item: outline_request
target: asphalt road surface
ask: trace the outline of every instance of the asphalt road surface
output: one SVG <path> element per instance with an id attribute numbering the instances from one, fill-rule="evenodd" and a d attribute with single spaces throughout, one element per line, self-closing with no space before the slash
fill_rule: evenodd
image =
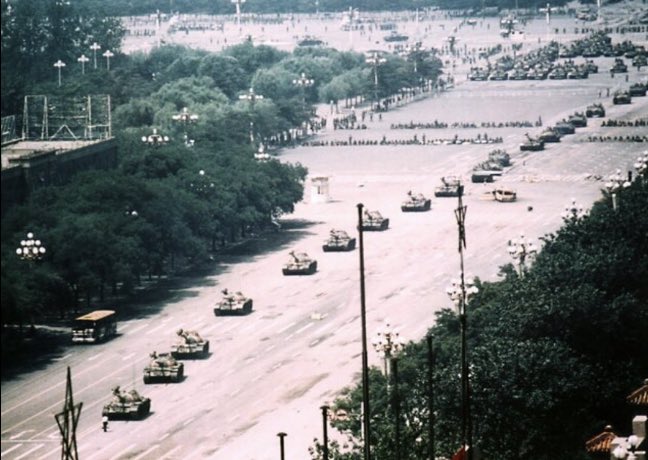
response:
<path id="1" fill-rule="evenodd" d="M 119 325 L 119 336 L 103 345 L 70 347 L 39 369 L 2 382 L 2 459 L 60 459 L 60 435 L 53 416 L 63 407 L 66 368 L 71 366 L 75 402 L 84 402 L 76 437 L 80 456 L 83 460 L 166 459 L 266 460 L 279 457 L 278 431 L 286 432 L 286 459 L 305 459 L 314 437 L 321 437 L 321 404 L 333 401 L 338 391 L 359 377 L 361 362 L 358 252 L 323 254 L 321 246 L 331 228 L 341 228 L 356 236 L 357 202 L 390 218 L 390 228 L 386 232 L 365 233 L 365 251 L 368 333 L 371 338 L 386 319 L 398 328 L 405 339 L 420 340 L 432 323 L 435 311 L 452 305 L 444 291 L 458 272 L 457 229 L 453 211 L 458 202 L 451 198 L 433 198 L 431 212 L 401 213 L 400 204 L 409 189 L 431 197 L 442 176 L 456 173 L 467 179 L 473 166 L 487 157 L 489 151 L 500 147 L 512 154 L 514 165 L 497 181 L 517 190 L 518 202 L 500 203 L 479 199 L 492 185 L 466 183 L 467 231 L 466 271 L 485 280 L 497 281 L 498 266 L 511 262 L 506 250 L 507 242 L 523 233 L 540 245 L 539 237 L 560 227 L 560 214 L 572 198 L 587 208 L 600 197 L 604 179 L 618 168 L 627 172 L 647 144 L 625 142 L 589 143 L 586 137 L 645 134 L 646 128 L 600 128 L 600 119 L 590 119 L 589 126 L 540 152 L 518 152 L 525 133 L 538 134 L 541 128 L 390 130 L 391 122 L 536 120 L 540 115 L 546 127 L 594 101 L 604 102 L 609 118 L 632 120 L 647 116 L 648 97 L 634 98 L 631 105 L 613 106 L 604 91 L 626 83 L 608 76 L 612 58 L 599 58 L 600 73 L 581 81 L 501 82 L 459 82 L 448 92 L 400 107 L 369 123 L 368 130 L 324 131 L 320 140 L 403 138 L 425 134 L 430 138 L 469 137 L 486 131 L 490 137 L 503 136 L 502 145 L 404 145 L 336 147 L 298 147 L 280 152 L 280 161 L 302 162 L 313 176 L 330 177 L 330 202 L 312 203 L 308 181 L 304 201 L 298 205 L 294 214 L 282 217 L 282 230 L 245 245 L 238 252 L 217 258 L 213 275 L 179 284 L 169 299 L 151 304 L 150 312 Z M 212 343 L 208 359 L 185 361 L 185 380 L 179 383 L 143 385 L 142 372 L 151 351 L 167 352 L 179 327 L 197 330 Z M 112 421 L 106 434 L 101 429 L 101 409 L 110 399 L 113 385 L 135 389 L 152 400 L 152 413 L 142 421 Z M 254 298 L 254 313 L 244 317 L 215 317 L 212 308 L 225 287 Z M 318 260 L 319 270 L 312 276 L 284 277 L 280 270 L 291 249 L 305 251 Z M 631 68 L 629 84 L 646 78 L 648 73 Z M 378 356 L 370 351 L 370 365 L 382 365 Z"/>

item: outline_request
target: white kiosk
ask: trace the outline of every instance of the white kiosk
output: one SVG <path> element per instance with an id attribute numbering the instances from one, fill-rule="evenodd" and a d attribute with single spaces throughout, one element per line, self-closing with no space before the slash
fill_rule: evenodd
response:
<path id="1" fill-rule="evenodd" d="M 311 178 L 311 194 L 310 203 L 325 203 L 330 201 L 329 186 L 329 177 L 323 176 L 317 176 Z"/>

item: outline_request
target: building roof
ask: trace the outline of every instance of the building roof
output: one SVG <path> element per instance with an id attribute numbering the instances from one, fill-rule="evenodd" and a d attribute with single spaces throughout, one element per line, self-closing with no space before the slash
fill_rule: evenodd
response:
<path id="1" fill-rule="evenodd" d="M 643 386 L 634 391 L 626 398 L 629 404 L 641 406 L 648 406 L 648 378 L 644 382 Z"/>
<path id="2" fill-rule="evenodd" d="M 618 436 L 612 431 L 612 426 L 607 425 L 602 433 L 595 436 L 586 442 L 586 451 L 589 453 L 610 453 L 612 441 Z"/>

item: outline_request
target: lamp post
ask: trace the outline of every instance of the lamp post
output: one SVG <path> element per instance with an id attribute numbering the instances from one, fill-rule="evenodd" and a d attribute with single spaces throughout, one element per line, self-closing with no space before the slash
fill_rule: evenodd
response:
<path id="1" fill-rule="evenodd" d="M 46 248 L 42 244 L 40 240 L 34 238 L 34 234 L 28 231 L 26 240 L 21 240 L 20 247 L 16 249 L 16 253 L 22 260 L 33 261 L 39 260 L 43 257 L 46 252 Z"/>
<path id="2" fill-rule="evenodd" d="M 612 452 L 612 457 L 616 459 L 625 460 L 637 460 L 638 456 L 634 454 L 640 442 L 639 437 L 633 434 L 627 438 L 625 444 L 619 444 Z"/>
<path id="3" fill-rule="evenodd" d="M 184 107 L 181 112 L 177 114 L 172 116 L 173 121 L 183 124 L 185 145 L 188 147 L 192 146 L 194 143 L 194 139 L 190 140 L 188 137 L 188 127 L 189 125 L 197 122 L 199 116 L 196 114 L 189 113 L 188 108 Z"/>
<path id="4" fill-rule="evenodd" d="M 460 322 L 461 338 L 461 396 L 462 402 L 461 406 L 462 432 L 462 450 L 467 453 L 467 460 L 472 460 L 473 445 L 472 440 L 472 426 L 470 406 L 470 388 L 467 353 L 467 311 L 466 307 L 469 301 L 469 297 L 477 293 L 477 289 L 470 281 L 466 282 L 464 270 L 464 262 L 463 251 L 466 247 L 465 222 L 467 207 L 462 203 L 463 186 L 459 184 L 458 206 L 455 210 L 455 215 L 458 226 L 458 250 L 460 258 L 460 279 L 452 281 L 452 285 L 446 291 L 456 307 Z"/>
<path id="5" fill-rule="evenodd" d="M 265 96 L 256 93 L 251 86 L 247 93 L 239 95 L 239 100 L 246 100 L 249 102 L 250 110 L 251 112 L 253 110 L 255 102 L 258 100 L 262 100 Z M 249 127 L 249 133 L 251 144 L 254 144 L 254 122 L 250 120 Z M 249 115 L 252 116 L 252 114 Z"/>
<path id="6" fill-rule="evenodd" d="M 622 189 L 631 186 L 630 182 L 624 178 L 622 174 L 620 169 L 617 169 L 615 173 L 609 177 L 607 182 L 604 185 L 607 190 L 610 194 L 612 200 L 613 210 L 616 211 L 618 207 L 617 198 L 617 192 Z"/>
<path id="7" fill-rule="evenodd" d="M 236 8 L 237 24 L 237 28 L 239 28 L 240 30 L 241 20 L 241 5 L 247 1 L 245 0 L 231 0 L 231 3 L 235 4 Z"/>
<path id="8" fill-rule="evenodd" d="M 167 143 L 170 141 L 170 137 L 162 135 L 157 132 L 157 128 L 153 128 L 153 133 L 147 136 L 143 136 L 141 139 L 144 144 L 151 146 L 158 147 Z"/>
<path id="9" fill-rule="evenodd" d="M 293 84 L 300 88 L 301 93 L 302 97 L 302 102 L 305 107 L 306 104 L 305 93 L 305 89 L 308 87 L 313 86 L 314 82 L 314 79 L 307 78 L 304 72 L 302 72 L 300 78 L 293 79 Z"/>
<path id="10" fill-rule="evenodd" d="M 374 102 L 378 102 L 378 66 L 386 62 L 386 59 L 382 57 L 378 52 L 372 52 L 370 56 L 366 58 L 366 63 L 373 65 L 374 75 Z"/>
<path id="11" fill-rule="evenodd" d="M 435 460 L 435 435 L 434 426 L 435 422 L 434 407 L 434 374 L 435 358 L 433 346 L 433 337 L 430 333 L 427 337 L 428 365 L 428 410 L 429 416 L 428 425 L 429 447 L 429 460 Z"/>
<path id="12" fill-rule="evenodd" d="M 83 54 L 76 60 L 81 63 L 82 71 L 82 75 L 86 74 L 85 73 L 85 63 L 88 62 L 89 62 L 89 58 Z"/>
<path id="13" fill-rule="evenodd" d="M 114 56 L 114 52 L 113 54 L 110 50 L 106 50 L 102 55 L 106 58 L 107 64 L 107 70 L 110 71 L 110 58 Z"/>
<path id="14" fill-rule="evenodd" d="M 370 421 L 371 415 L 369 397 L 369 381 L 366 326 L 366 308 L 364 270 L 364 254 L 363 231 L 363 203 L 358 203 L 357 208 L 358 212 L 359 254 L 360 286 L 361 316 L 361 321 L 362 361 L 362 378 L 363 400 L 363 434 L 364 442 L 363 448 L 364 460 L 371 460 L 371 454 Z"/>
<path id="15" fill-rule="evenodd" d="M 638 157 L 636 161 L 633 165 L 637 172 L 637 175 L 640 176 L 645 177 L 645 176 L 648 171 L 648 151 L 645 151 Z"/>
<path id="16" fill-rule="evenodd" d="M 280 432 L 276 435 L 280 438 L 280 458 L 281 460 L 285 460 L 285 453 L 284 438 L 288 435 L 284 432 Z"/>
<path id="17" fill-rule="evenodd" d="M 524 275 L 527 260 L 536 255 L 538 250 L 534 243 L 527 240 L 522 233 L 518 239 L 514 239 L 509 241 L 507 250 L 513 259 L 518 261 L 519 269 L 519 274 L 522 279 Z"/>
<path id="18" fill-rule="evenodd" d="M 58 85 L 60 88 L 61 84 L 61 69 L 67 65 L 62 61 L 60 59 L 55 63 L 52 65 L 58 69 Z"/>
<path id="19" fill-rule="evenodd" d="M 91 51 L 92 49 L 93 51 L 93 57 L 94 69 L 97 69 L 97 51 L 101 49 L 101 46 L 95 42 L 90 46 Z"/>
<path id="20" fill-rule="evenodd" d="M 581 205 L 577 204 L 576 200 L 573 198 L 571 204 L 566 206 L 564 211 L 561 214 L 561 216 L 565 222 L 578 220 L 588 215 L 588 211 L 584 209 Z"/>
<path id="21" fill-rule="evenodd" d="M 320 408 L 322 412 L 323 426 L 323 448 L 322 453 L 323 455 L 322 460 L 329 460 L 328 443 L 328 414 L 329 406 L 323 404 Z"/>

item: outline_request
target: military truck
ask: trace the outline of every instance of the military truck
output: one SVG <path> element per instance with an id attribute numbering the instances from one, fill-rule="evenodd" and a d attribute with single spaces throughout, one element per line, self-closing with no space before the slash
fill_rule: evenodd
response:
<path id="1" fill-rule="evenodd" d="M 176 332 L 177 336 L 176 342 L 172 345 L 171 354 L 175 359 L 192 358 L 200 358 L 208 356 L 209 352 L 210 344 L 209 340 L 203 339 L 197 331 L 185 330 L 181 328 Z"/>
<path id="2" fill-rule="evenodd" d="M 150 408 L 151 402 L 150 398 L 143 397 L 134 389 L 127 392 L 121 390 L 118 385 L 112 389 L 113 396 L 112 400 L 103 407 L 102 412 L 102 416 L 106 416 L 110 420 L 139 420 L 147 416 L 150 412 Z"/>
<path id="3" fill-rule="evenodd" d="M 232 293 L 227 289 L 223 289 L 221 292 L 223 295 L 220 301 L 215 305 L 214 312 L 215 316 L 236 315 L 245 315 L 251 313 L 253 306 L 253 299 L 248 298 L 239 291 Z"/>
<path id="4" fill-rule="evenodd" d="M 587 105 L 586 112 L 586 116 L 590 118 L 595 117 L 605 117 L 606 114 L 605 109 L 601 103 L 595 103 L 588 106 Z"/>
<path id="5" fill-rule="evenodd" d="M 367 231 L 383 231 L 387 229 L 389 225 L 389 218 L 385 218 L 381 215 L 379 211 L 369 211 L 365 209 L 362 221 L 362 230 Z"/>
<path id="6" fill-rule="evenodd" d="M 143 380 L 145 384 L 160 382 L 172 382 L 177 383 L 182 381 L 184 376 L 184 364 L 178 361 L 169 353 L 162 353 L 158 354 L 154 351 L 150 355 L 151 360 L 144 370 Z"/>
<path id="7" fill-rule="evenodd" d="M 423 194 L 419 193 L 414 194 L 412 191 L 407 191 L 407 199 L 401 203 L 401 208 L 402 212 L 422 212 L 429 211 L 431 207 L 431 199 L 426 198 Z"/>
<path id="8" fill-rule="evenodd" d="M 332 229 L 329 234 L 329 238 L 325 241 L 322 247 L 324 252 L 334 252 L 351 251 L 355 249 L 356 243 L 356 239 L 351 237 L 343 230 Z"/>
<path id="9" fill-rule="evenodd" d="M 544 141 L 539 139 L 530 137 L 528 133 L 524 135 L 528 138 L 526 141 L 520 144 L 520 151 L 539 151 L 544 150 Z"/>
<path id="10" fill-rule="evenodd" d="M 435 188 L 435 197 L 456 197 L 463 193 L 463 186 L 459 177 L 457 176 L 446 176 L 441 178 L 442 185 Z"/>
<path id="11" fill-rule="evenodd" d="M 289 253 L 290 257 L 288 262 L 282 266 L 282 271 L 283 275 L 313 275 L 317 270 L 317 261 L 310 258 L 305 252 L 300 252 L 290 251 Z"/>

